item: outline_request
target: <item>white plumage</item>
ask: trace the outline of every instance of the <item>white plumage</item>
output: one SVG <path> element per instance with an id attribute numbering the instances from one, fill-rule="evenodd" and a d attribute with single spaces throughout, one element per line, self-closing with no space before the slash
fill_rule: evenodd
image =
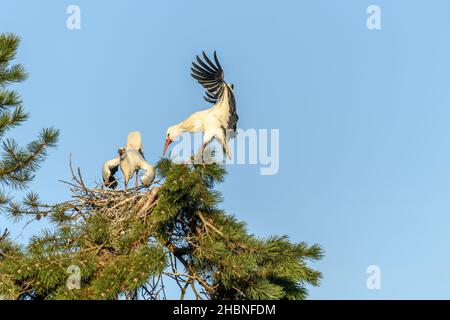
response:
<path id="1" fill-rule="evenodd" d="M 185 132 L 203 132 L 203 143 L 201 152 L 202 154 L 207 144 L 215 138 L 222 146 L 224 154 L 231 158 L 231 151 L 227 141 L 235 136 L 236 132 L 238 117 L 236 110 L 236 104 L 233 89 L 233 85 L 225 82 L 222 68 L 218 60 L 216 52 L 214 52 L 214 64 L 203 51 L 204 61 L 197 56 L 196 59 L 199 64 L 193 62 L 192 75 L 206 90 L 204 99 L 214 105 L 211 108 L 193 113 L 183 121 L 168 128 L 166 134 L 166 141 L 164 149 L 164 155 L 170 143 L 174 141 L 178 136 Z"/>
<path id="2" fill-rule="evenodd" d="M 119 156 L 115 158 L 107 161 L 103 164 L 102 171 L 102 175 L 105 186 L 115 189 L 116 188 L 118 183 L 114 176 L 117 171 L 120 164 L 120 156 Z"/>
<path id="3" fill-rule="evenodd" d="M 136 189 L 138 186 L 138 172 L 141 168 L 145 173 L 141 176 L 141 181 L 144 186 L 149 186 L 153 181 L 155 176 L 153 166 L 144 159 L 141 140 L 141 134 L 137 131 L 129 133 L 126 147 L 119 149 L 119 156 L 104 163 L 102 173 L 104 184 L 108 187 L 115 189 L 117 186 L 117 181 L 114 176 L 120 166 L 124 179 L 125 188 L 126 188 L 131 177 L 136 173 Z"/>

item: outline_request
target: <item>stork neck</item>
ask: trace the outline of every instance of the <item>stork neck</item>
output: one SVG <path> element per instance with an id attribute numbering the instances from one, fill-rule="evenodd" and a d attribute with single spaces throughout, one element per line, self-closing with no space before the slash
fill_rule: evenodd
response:
<path id="1" fill-rule="evenodd" d="M 179 124 L 179 134 L 181 134 L 185 132 L 194 132 L 198 130 L 198 125 L 197 121 L 201 120 L 200 119 L 196 119 L 196 117 L 191 117 L 193 116 L 189 117 L 185 120 Z"/>

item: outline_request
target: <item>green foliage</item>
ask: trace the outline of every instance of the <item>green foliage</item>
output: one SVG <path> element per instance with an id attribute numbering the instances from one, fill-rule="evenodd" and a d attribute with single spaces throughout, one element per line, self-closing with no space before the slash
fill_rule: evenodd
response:
<path id="1" fill-rule="evenodd" d="M 59 131 L 52 128 L 43 129 L 36 140 L 23 147 L 19 146 L 13 138 L 5 138 L 6 133 L 13 128 L 22 124 L 30 117 L 23 109 L 21 98 L 18 93 L 7 87 L 11 85 L 25 80 L 27 75 L 22 65 L 10 63 L 15 59 L 20 40 L 18 36 L 11 34 L 0 34 L 0 142 L 2 146 L 0 162 L 0 183 L 3 187 L 0 192 L 0 203 L 1 209 L 12 213 L 15 209 L 19 210 L 23 206 L 18 203 L 13 203 L 7 192 L 13 189 L 24 189 L 34 179 L 35 173 L 46 156 L 48 147 L 54 147 L 57 141 Z M 0 268 L 4 273 L 0 272 L 0 281 L 4 289 L 0 296 L 20 296 L 19 288 L 28 285 L 22 281 L 34 273 L 39 274 L 37 270 L 23 253 L 22 248 L 9 241 L 6 230 L 0 238 Z M 55 280 L 51 277 L 57 277 L 57 273 L 47 277 L 41 276 L 41 280 L 49 287 Z M 36 201 L 37 195 L 31 192 L 25 201 L 25 206 L 32 205 L 31 201 Z M 24 268 L 16 268 L 15 262 L 19 262 Z"/>
<path id="2" fill-rule="evenodd" d="M 221 195 L 211 189 L 216 182 L 222 182 L 225 174 L 224 168 L 214 164 L 210 165 L 199 164 L 190 168 L 186 165 L 176 165 L 167 160 L 163 160 L 156 166 L 166 182 L 160 190 L 158 206 L 153 213 L 164 218 L 166 222 L 162 234 L 169 236 L 175 232 L 182 233 L 184 229 L 176 227 L 173 219 L 185 219 L 185 224 L 200 231 L 194 232 L 194 239 L 187 244 L 179 243 L 190 270 L 205 276 L 211 289 L 210 296 L 217 299 L 302 299 L 306 297 L 305 284 L 318 285 L 321 275 L 308 267 L 305 261 L 320 259 L 323 252 L 318 245 L 308 246 L 304 243 L 292 244 L 286 236 L 274 236 L 268 239 L 260 239 L 247 233 L 244 223 L 238 221 L 217 208 L 217 204 L 222 200 Z"/>
<path id="3" fill-rule="evenodd" d="M 22 106 L 22 100 L 17 92 L 7 88 L 9 85 L 23 81 L 27 78 L 26 72 L 21 64 L 10 64 L 15 58 L 20 41 L 19 37 L 12 34 L 0 34 L 0 136 L 2 148 L 0 163 L 0 184 L 15 189 L 24 189 L 34 178 L 34 174 L 46 156 L 48 147 L 54 147 L 57 141 L 59 132 L 55 129 L 51 128 L 43 129 L 36 140 L 31 142 L 24 147 L 19 146 L 13 138 L 4 138 L 5 134 L 11 129 L 21 124 L 30 117 L 24 110 Z M 10 199 L 5 193 L 0 192 L 0 205 L 4 205 L 8 203 Z"/>
<path id="4" fill-rule="evenodd" d="M 293 243 L 285 236 L 274 236 L 262 239 L 248 233 L 245 224 L 217 207 L 222 200 L 222 195 L 213 189 L 215 184 L 223 181 L 226 172 L 224 168 L 216 164 L 176 164 L 167 159 L 162 159 L 156 166 L 158 175 L 165 182 L 158 188 L 143 192 L 87 190 L 85 186 L 80 187 L 83 191 L 84 202 L 69 202 L 49 208 L 40 204 L 38 198 L 32 197 L 18 212 L 49 217 L 55 223 L 55 232 L 45 231 L 39 236 L 34 237 L 26 248 L 4 249 L 16 251 L 14 259 L 6 259 L 0 266 L 0 295 L 12 298 L 53 299 L 113 299 L 124 298 L 157 299 L 165 297 L 163 279 L 174 281 L 180 286 L 181 299 L 185 297 L 187 289 L 191 288 L 192 295 L 199 299 L 306 299 L 308 285 L 318 285 L 322 274 L 308 266 L 308 262 L 322 258 L 322 250 L 318 245 L 309 246 L 305 243 Z M 81 269 L 81 289 L 71 289 L 67 287 L 68 268 L 71 264 Z M 149 198 L 157 190 L 156 200 L 141 201 Z M 147 208 L 143 215 L 136 214 Z M 128 207 L 120 207 L 126 202 Z"/>

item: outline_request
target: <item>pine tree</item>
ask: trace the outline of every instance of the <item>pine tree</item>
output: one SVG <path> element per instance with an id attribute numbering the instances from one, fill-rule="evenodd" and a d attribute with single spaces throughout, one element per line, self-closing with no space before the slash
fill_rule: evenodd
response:
<path id="1" fill-rule="evenodd" d="M 5 212 L 15 218 L 48 219 L 53 227 L 33 237 L 27 247 L 14 243 L 5 231 L 0 234 L 0 299 L 162 299 L 166 297 L 165 283 L 172 280 L 179 286 L 181 299 L 191 296 L 200 299 L 304 299 L 307 295 L 307 285 L 318 285 L 322 274 L 309 267 L 307 263 L 321 258 L 323 253 L 318 245 L 309 246 L 305 243 L 293 243 L 285 236 L 274 236 L 262 239 L 248 233 L 245 224 L 219 208 L 223 196 L 214 189 L 215 184 L 222 182 L 226 173 L 224 168 L 215 163 L 193 164 L 176 164 L 165 158 L 157 164 L 157 173 L 162 183 L 147 190 L 106 190 L 99 187 L 89 188 L 84 182 L 80 172 L 72 170 L 72 181 L 66 183 L 72 190 L 73 199 L 54 205 L 46 205 L 31 191 L 23 202 L 15 202 L 4 192 L 0 192 L 0 204 Z M 0 184 L 9 189 L 24 189 L 33 178 L 49 147 L 54 147 L 58 137 L 58 131 L 51 128 L 42 130 L 38 139 L 21 148 L 12 138 L 4 139 L 6 132 L 28 119 L 28 114 L 23 110 L 20 95 L 6 86 L 25 80 L 26 74 L 21 64 L 9 65 L 16 55 L 20 38 L 11 34 L 1 34 L 0 39 L 0 135 L 3 151 L 0 161 Z"/>
<path id="2" fill-rule="evenodd" d="M 13 138 L 5 138 L 6 133 L 11 129 L 20 125 L 29 118 L 29 114 L 24 111 L 20 95 L 15 91 L 7 88 L 8 86 L 24 81 L 27 77 L 24 67 L 20 64 L 10 64 L 15 59 L 20 40 L 18 36 L 11 34 L 0 34 L 0 137 L 3 151 L 0 160 L 0 183 L 4 188 L 0 192 L 0 207 L 4 210 L 6 205 L 11 202 L 11 198 L 8 194 L 7 190 L 23 190 L 34 179 L 34 175 L 40 164 L 46 158 L 47 148 L 55 146 L 58 138 L 58 130 L 48 128 L 41 131 L 37 139 L 24 147 L 20 147 Z M 5 230 L 0 240 L 5 240 L 7 237 L 7 231 Z"/>
<path id="3" fill-rule="evenodd" d="M 40 204 L 38 197 L 17 209 L 19 215 L 46 216 L 55 226 L 32 239 L 27 247 L 21 248 L 11 242 L 3 242 L 2 251 L 6 258 L 0 265 L 0 295 L 9 299 L 162 299 L 166 298 L 165 285 L 170 280 L 179 285 L 180 300 L 191 296 L 200 299 L 303 299 L 307 297 L 307 285 L 319 285 L 321 273 L 308 267 L 308 262 L 322 258 L 322 249 L 317 245 L 309 246 L 305 243 L 293 243 L 285 236 L 274 236 L 264 239 L 249 234 L 244 223 L 219 208 L 223 196 L 214 189 L 215 184 L 222 182 L 226 173 L 225 168 L 215 163 L 192 164 L 177 164 L 163 158 L 156 166 L 161 184 L 146 190 L 108 190 L 101 188 L 90 188 L 86 186 L 80 172 L 72 170 L 72 181 L 67 182 L 73 194 L 72 200 L 52 206 Z"/>
<path id="4" fill-rule="evenodd" d="M 12 190 L 24 190 L 34 178 L 36 170 L 38 169 L 40 164 L 45 159 L 48 147 L 54 147 L 57 142 L 59 131 L 51 128 L 43 129 L 36 140 L 32 141 L 26 147 L 20 147 L 13 138 L 5 138 L 5 136 L 11 129 L 20 125 L 30 117 L 23 109 L 20 95 L 15 91 L 7 88 L 10 86 L 23 81 L 28 77 L 22 64 L 10 64 L 15 59 L 20 40 L 18 36 L 11 34 L 0 34 L 0 137 L 3 151 L 0 158 L 0 184 L 4 187 L 0 191 L 0 210 L 14 214 L 13 212 L 18 205 L 13 203 L 11 198 L 8 192 Z M 0 270 L 7 262 L 7 257 L 12 257 L 16 258 L 20 256 L 21 250 L 20 246 L 11 242 L 8 238 L 9 234 L 7 228 L 0 233 Z M 25 201 L 25 205 L 32 205 L 31 201 L 37 196 L 33 193 L 30 193 Z M 0 299 L 5 295 L 0 294 Z M 4 278 L 3 274 L 0 278 Z"/>

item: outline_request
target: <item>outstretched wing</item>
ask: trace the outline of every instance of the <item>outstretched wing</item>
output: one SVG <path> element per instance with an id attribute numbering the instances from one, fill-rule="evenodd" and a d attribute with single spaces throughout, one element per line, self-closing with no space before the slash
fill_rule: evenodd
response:
<path id="1" fill-rule="evenodd" d="M 142 184 L 145 186 L 149 186 L 153 181 L 155 176 L 154 169 L 154 167 L 149 163 L 143 159 L 140 161 L 139 168 L 144 170 L 145 171 L 143 175 L 141 177 Z"/>
<path id="2" fill-rule="evenodd" d="M 224 129 L 227 130 L 229 139 L 235 136 L 237 127 L 237 123 L 239 118 L 236 112 L 236 103 L 233 91 L 233 85 L 225 83 L 223 70 L 218 60 L 216 51 L 214 51 L 214 62 L 212 62 L 204 52 L 202 52 L 203 60 L 197 55 L 195 60 L 199 63 L 192 62 L 193 67 L 191 75 L 195 79 L 206 89 L 204 99 L 212 104 L 216 104 L 222 97 L 226 90 L 228 99 L 223 105 L 216 105 L 214 112 L 216 113 L 216 117 L 222 121 Z"/>
<path id="3" fill-rule="evenodd" d="M 204 61 L 197 55 L 195 60 L 199 63 L 192 62 L 193 67 L 191 69 L 191 76 L 195 79 L 206 89 L 204 98 L 206 101 L 215 104 L 222 95 L 224 91 L 224 73 L 222 68 L 218 60 L 216 51 L 214 51 L 214 63 L 209 59 L 205 52 L 202 52 L 203 57 Z"/>
<path id="4" fill-rule="evenodd" d="M 103 165 L 102 170 L 102 174 L 104 185 L 110 188 L 114 189 L 117 187 L 118 183 L 114 176 L 117 172 L 120 164 L 120 157 L 119 157 L 106 161 Z"/>

